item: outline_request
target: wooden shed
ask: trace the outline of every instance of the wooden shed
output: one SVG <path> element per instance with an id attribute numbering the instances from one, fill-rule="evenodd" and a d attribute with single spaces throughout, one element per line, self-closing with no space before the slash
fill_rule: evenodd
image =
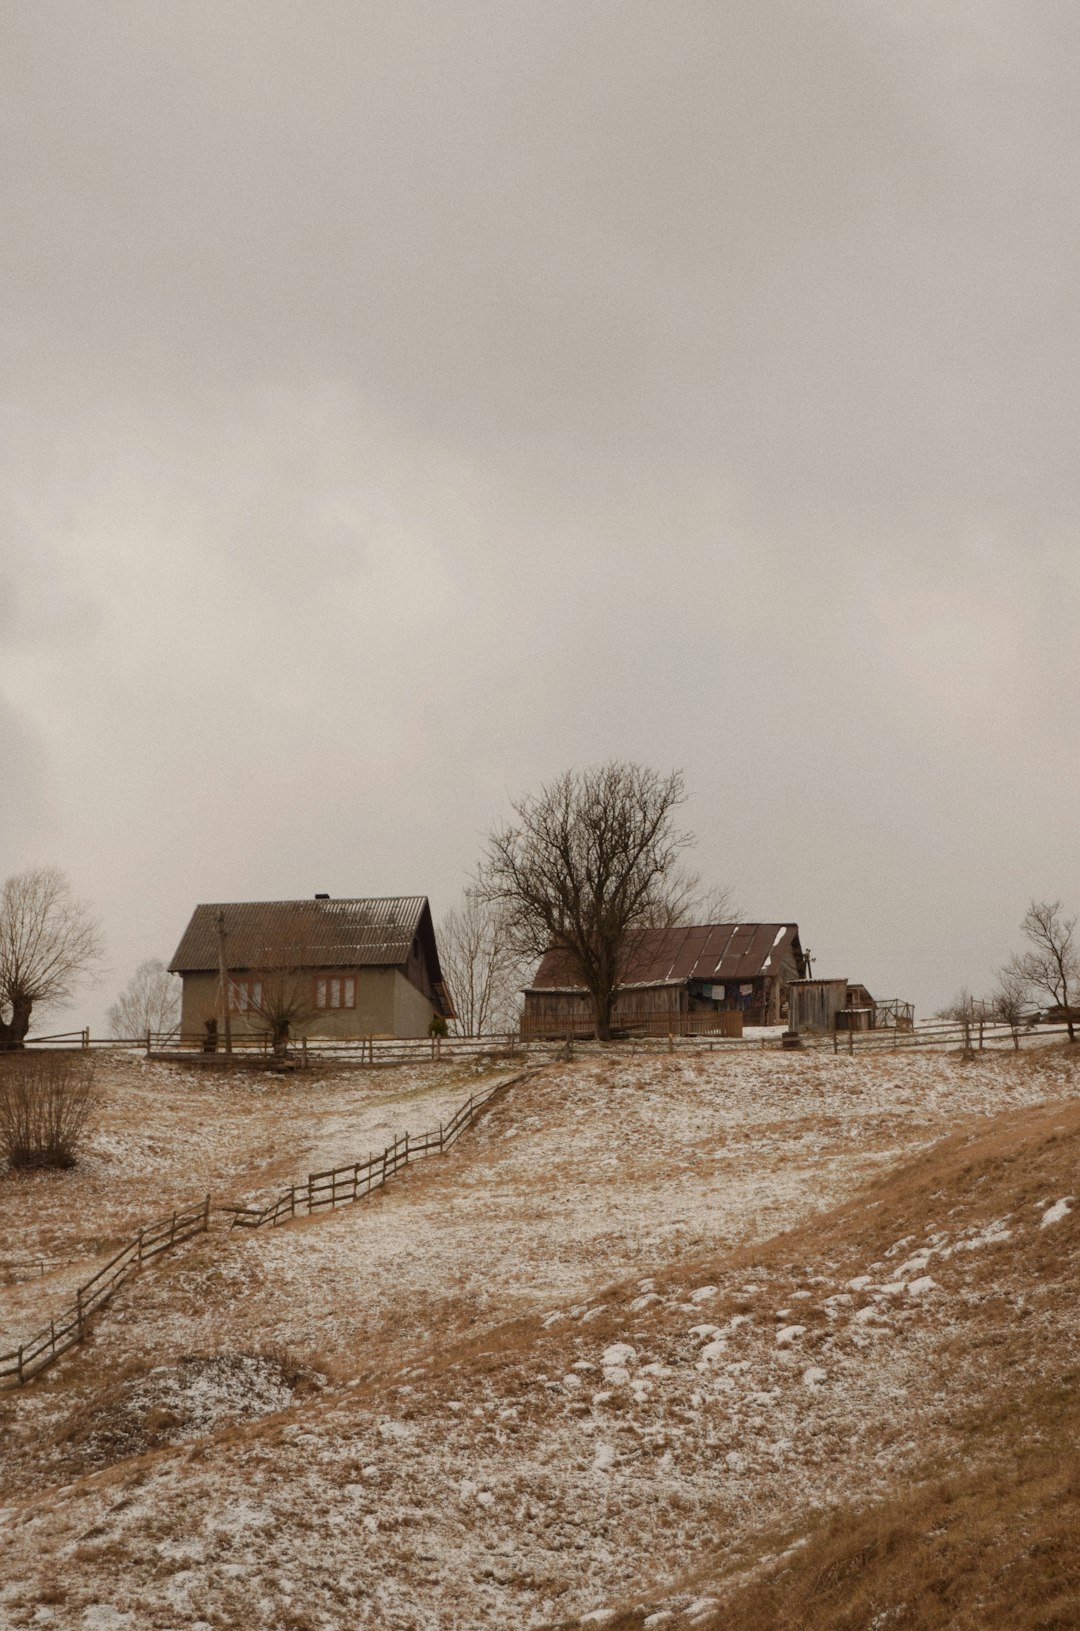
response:
<path id="1" fill-rule="evenodd" d="M 839 1028 L 838 1017 L 845 1008 L 847 1003 L 848 983 L 846 979 L 811 979 L 794 980 L 788 987 L 788 1022 L 790 1031 L 803 1032 L 831 1032 Z"/>

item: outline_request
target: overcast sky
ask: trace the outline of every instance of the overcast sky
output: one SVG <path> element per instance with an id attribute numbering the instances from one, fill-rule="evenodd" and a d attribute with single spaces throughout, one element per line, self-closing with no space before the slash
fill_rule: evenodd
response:
<path id="1" fill-rule="evenodd" d="M 169 958 L 197 901 L 426 892 L 437 915 L 454 901 L 508 801 L 569 768 L 619 756 L 686 771 L 698 869 L 733 888 L 750 917 L 798 922 L 821 975 L 847 976 L 929 1011 L 965 983 L 981 991 L 1012 946 L 1029 896 L 1060 896 L 1080 911 L 1078 296 L 1080 289 L 1080 11 L 1071 0 L 174 0 L 5 0 L 0 48 L 4 158 L 0 478 L 0 872 L 57 862 L 100 913 L 109 946 L 105 978 L 69 1015 L 94 1022 L 143 957 Z"/>

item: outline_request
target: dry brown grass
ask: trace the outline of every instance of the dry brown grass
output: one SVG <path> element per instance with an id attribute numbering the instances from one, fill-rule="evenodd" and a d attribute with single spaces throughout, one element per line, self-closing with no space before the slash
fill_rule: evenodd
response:
<path id="1" fill-rule="evenodd" d="M 1080 1278 L 1080 1227 L 1075 1213 L 1050 1230 L 1030 1229 L 1012 1253 L 1007 1283 L 977 1254 L 965 1266 L 971 1303 L 950 1336 L 938 1343 L 936 1383 L 957 1401 L 948 1435 L 883 1499 L 844 1504 L 827 1515 L 797 1512 L 784 1528 L 762 1531 L 736 1558 L 722 1533 L 713 1558 L 700 1559 L 680 1583 L 688 1596 L 719 1598 L 721 1607 L 693 1620 L 697 1631 L 890 1631 L 988 1631 L 1059 1631 L 1080 1626 L 1080 1371 L 1075 1346 Z M 1031 1221 L 1041 1207 L 1080 1188 L 1080 1106 L 1067 1101 L 1008 1114 L 954 1134 L 823 1220 L 783 1234 L 762 1250 L 728 1256 L 793 1270 L 826 1258 L 835 1264 L 883 1256 L 895 1239 L 940 1211 L 954 1230 L 1006 1214 Z M 640 1602 L 608 1621 L 608 1631 L 641 1627 L 648 1611 Z M 1032 1309 L 1017 1293 L 1040 1298 L 1043 1316 L 1033 1332 Z M 704 1280 L 721 1265 L 705 1259 L 691 1271 Z"/>
<path id="2" fill-rule="evenodd" d="M 776 1071 L 764 1071 L 760 1122 L 731 1115 L 716 1130 L 725 1165 L 700 1168 L 700 1122 L 672 1123 L 665 1094 L 692 1096 L 684 1074 L 623 1084 L 624 1097 L 587 1112 L 611 1133 L 604 1149 L 576 1135 L 588 1072 L 558 1074 L 502 1107 L 445 1161 L 418 1165 L 368 1207 L 254 1237 L 213 1235 L 121 1297 L 88 1350 L 33 1400 L 38 1424 L 107 1401 L 96 1374 L 137 1343 L 161 1365 L 209 1348 L 194 1315 L 209 1302 L 213 1337 L 249 1353 L 278 1333 L 306 1362 L 325 1343 L 333 1382 L 276 1415 L 221 1417 L 194 1441 L 149 1408 L 127 1459 L 102 1466 L 76 1445 L 62 1502 L 40 1492 L 54 1474 L 12 1445 L 10 1499 L 25 1504 L 27 1528 L 8 1531 L 26 1579 L 45 1585 L 36 1539 L 89 1548 L 71 1593 L 102 1589 L 124 1547 L 124 1577 L 167 1626 L 166 1583 L 186 1576 L 174 1537 L 209 1535 L 184 1612 L 216 1628 L 285 1625 L 296 1604 L 319 1625 L 363 1623 L 364 1605 L 378 1599 L 386 1626 L 533 1626 L 621 1602 L 625 1627 L 670 1604 L 666 1631 L 687 1631 L 686 1603 L 706 1594 L 722 1600 L 711 1628 L 947 1626 L 1068 1626 L 1077 1587 L 1069 1550 L 1077 1529 L 1077 1466 L 1055 1452 L 1053 1431 L 1076 1443 L 1075 1355 L 1080 1206 L 1042 1230 L 1039 1209 L 1080 1190 L 1080 1105 L 1066 1100 L 989 1116 L 976 1098 L 920 1100 L 923 1078 L 881 1067 L 891 1103 L 869 1073 L 840 1064 L 835 1079 L 818 1065 L 780 1083 L 794 1114 L 778 1121 Z M 845 1297 L 835 1319 L 825 1299 L 862 1274 L 879 1283 L 935 1228 L 952 1244 L 933 1261 L 934 1295 L 890 1300 L 880 1327 L 855 1322 L 877 1287 Z M 614 1340 L 669 1368 L 646 1398 L 604 1388 L 599 1355 Z M 812 1203 L 782 1175 L 783 1206 L 760 1213 L 795 1225 L 762 1241 L 755 1180 L 767 1202 L 772 1167 L 821 1161 Z M 700 1365 L 692 1326 L 750 1316 L 729 1338 L 733 1391 Z M 520 1294 L 537 1253 L 562 1248 L 561 1216 L 583 1223 L 557 1294 L 538 1277 Z M 1013 1071 L 996 1067 L 986 1110 L 1013 1103 L 1010 1084 L 1042 1079 L 1066 1093 L 1070 1082 L 1022 1056 Z M 339 1325 L 320 1317 L 327 1274 L 335 1298 L 381 1299 L 370 1319 Z M 691 1174 L 668 1213 L 648 1212 L 657 1166 Z M 1009 1242 L 967 1250 L 966 1238 L 1006 1212 L 1013 1218 Z M 164 1294 L 191 1302 L 190 1322 L 159 1328 L 149 1316 Z M 269 1319 L 287 1287 L 309 1312 L 297 1334 Z M 551 1124 L 566 1151 L 555 1164 L 521 1154 Z M 727 1181 L 748 1190 L 747 1227 L 736 1234 L 725 1211 Z M 803 1333 L 796 1351 L 776 1348 L 773 1325 L 794 1309 Z M 802 1130 L 809 1125 L 834 1139 L 839 1182 Z M 594 1195 L 623 1185 L 632 1203 L 590 1216 Z M 653 1117 L 660 1154 L 634 1133 L 636 1105 Z M 692 1232 L 657 1227 L 702 1196 Z M 495 1496 L 488 1508 L 458 1493 L 466 1477 Z M 602 1443 L 618 1456 L 610 1478 L 591 1464 Z M 823 1389 L 804 1387 L 804 1365 L 828 1371 Z M 394 1247 L 381 1268 L 374 1248 L 384 1227 Z M 664 1295 L 639 1308 L 643 1275 Z M 563 1385 L 572 1365 L 587 1373 L 577 1393 Z M 242 1525 L 228 1515 L 251 1504 L 260 1521 Z M 879 1165 L 872 1185 L 864 1156 L 872 1139 Z M 125 1494 L 143 1476 L 147 1491 L 129 1507 Z M 725 1471 L 730 1451 L 746 1452 L 736 1475 Z M 551 1186 L 550 1214 L 535 1202 Z"/>
<path id="3" fill-rule="evenodd" d="M 1054 1385 L 1027 1390 L 965 1422 L 966 1463 L 961 1470 L 933 1460 L 920 1470 L 911 1489 L 863 1510 L 845 1506 L 783 1562 L 725 1595 L 723 1610 L 701 1622 L 702 1631 L 773 1631 L 779 1625 L 797 1631 L 862 1631 L 870 1625 L 936 1631 L 983 1631 L 988 1627 L 1008 1627 L 1012 1631 L 1047 1631 L 1080 1625 L 1080 1407 L 1075 1370 Z"/>

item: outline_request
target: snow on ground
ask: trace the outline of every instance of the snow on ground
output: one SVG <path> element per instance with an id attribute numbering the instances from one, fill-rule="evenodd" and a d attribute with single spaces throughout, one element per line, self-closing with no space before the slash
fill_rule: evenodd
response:
<path id="1" fill-rule="evenodd" d="M 1073 1225 L 1068 1198 L 1001 1213 L 990 1190 L 971 1216 L 930 1200 L 921 1221 L 868 1258 L 857 1237 L 811 1260 L 804 1233 L 792 1263 L 768 1241 L 829 1209 L 948 1132 L 1005 1111 L 1077 1094 L 1077 1066 L 1056 1051 L 1036 1061 L 995 1056 L 967 1065 L 936 1055 L 596 1055 L 550 1068 L 507 1094 L 450 1155 L 421 1162 L 371 1201 L 261 1232 L 216 1230 L 132 1281 L 52 1381 L 0 1398 L 0 1497 L 8 1562 L 0 1573 L 0 1623 L 278 1628 L 527 1626 L 597 1610 L 636 1592 L 680 1625 L 707 1611 L 673 1588 L 686 1560 L 724 1534 L 735 1554 L 765 1522 L 883 1485 L 952 1419 L 942 1383 L 957 1318 L 1015 1291 L 1008 1266 L 1039 1243 L 1055 1251 Z M 262 1145 L 246 1165 L 234 1121 L 273 1144 L 274 1186 L 300 1145 L 306 1163 L 364 1155 L 372 1126 L 429 1125 L 441 1092 L 456 1104 L 462 1087 L 427 1070 L 396 1083 L 360 1075 L 308 1088 L 224 1089 L 218 1130 L 194 1127 L 203 1172 L 260 1194 L 269 1172 Z M 183 1141 L 183 1119 L 129 1133 L 129 1163 L 138 1162 L 138 1138 Z M 87 1220 L 96 1225 L 95 1196 L 111 1220 L 115 1203 L 83 1181 Z M 1059 1314 L 1038 1306 L 1050 1354 Z M 161 1168 L 178 1187 L 184 1174 L 166 1158 Z"/>
<path id="2" fill-rule="evenodd" d="M 99 1104 L 86 1149 L 75 1171 L 10 1174 L 0 1182 L 0 1353 L 31 1333 L 72 1298 L 76 1287 L 143 1225 L 211 1195 L 212 1204 L 261 1202 L 311 1172 L 350 1162 L 382 1148 L 401 1132 L 422 1133 L 446 1121 L 471 1092 L 515 1073 L 520 1065 L 493 1070 L 468 1064 L 419 1065 L 286 1077 L 265 1073 L 229 1075 L 188 1070 L 120 1052 L 95 1059 Z"/>

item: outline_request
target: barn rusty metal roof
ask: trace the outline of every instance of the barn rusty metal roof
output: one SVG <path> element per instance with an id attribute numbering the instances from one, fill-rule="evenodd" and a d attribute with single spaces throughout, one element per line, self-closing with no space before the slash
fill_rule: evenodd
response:
<path id="1" fill-rule="evenodd" d="M 633 948 L 620 988 L 684 984 L 690 980 L 710 982 L 743 981 L 778 971 L 789 957 L 801 972 L 804 965 L 797 924 L 736 923 L 686 926 L 644 930 Z M 545 953 L 530 988 L 533 992 L 582 989 L 571 976 L 564 953 L 556 949 Z"/>
<path id="2" fill-rule="evenodd" d="M 427 907 L 427 896 L 349 899 L 310 899 L 294 901 L 198 904 L 168 969 L 179 973 L 215 970 L 219 967 L 218 916 L 224 913 L 227 963 L 231 969 L 259 968 L 284 946 L 302 947 L 304 967 L 405 965 Z M 436 954 L 433 975 L 440 978 Z"/>

